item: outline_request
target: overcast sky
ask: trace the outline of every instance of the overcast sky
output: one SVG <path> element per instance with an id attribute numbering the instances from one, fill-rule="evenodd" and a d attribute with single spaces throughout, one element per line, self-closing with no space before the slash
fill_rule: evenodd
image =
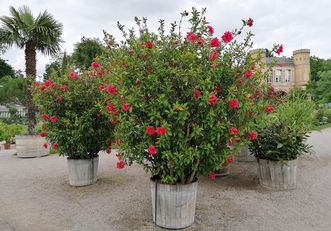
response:
<path id="1" fill-rule="evenodd" d="M 116 25 L 117 20 L 131 28 L 134 16 L 148 17 L 149 25 L 153 30 L 157 28 L 159 19 L 165 19 L 169 23 L 180 18 L 180 13 L 184 10 L 190 11 L 193 5 L 198 8 L 207 7 L 207 20 L 215 29 L 215 33 L 218 37 L 228 30 L 241 26 L 241 19 L 246 19 L 250 17 L 254 19 L 254 25 L 251 29 L 256 36 L 254 37 L 255 47 L 271 48 L 273 43 L 284 43 L 284 55 L 291 56 L 294 49 L 307 48 L 311 50 L 311 54 L 324 58 L 331 58 L 331 12 L 331 0 L 275 0 L 271 1 L 263 0 L 92 0 L 72 0 L 68 1 L 54 0 L 0 0 L 0 16 L 9 15 L 9 6 L 19 7 L 23 4 L 29 6 L 35 15 L 47 9 L 56 19 L 64 24 L 63 38 L 65 42 L 62 46 L 67 52 L 71 52 L 75 43 L 83 36 L 88 37 L 103 38 L 102 30 L 104 29 L 115 36 L 118 41 L 121 37 Z M 7 60 L 16 69 L 24 69 L 24 53 L 16 48 L 12 48 L 0 57 Z M 37 73 L 40 77 L 43 73 L 45 65 L 49 62 L 49 58 L 38 53 Z"/>

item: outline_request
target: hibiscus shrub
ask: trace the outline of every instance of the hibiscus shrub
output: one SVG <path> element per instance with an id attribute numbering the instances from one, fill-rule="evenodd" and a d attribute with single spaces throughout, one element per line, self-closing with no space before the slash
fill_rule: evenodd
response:
<path id="1" fill-rule="evenodd" d="M 71 71 L 64 76 L 59 77 L 55 76 L 50 76 L 46 82 L 42 83 L 36 83 L 34 91 L 34 99 L 39 108 L 41 114 L 42 126 L 42 131 L 39 136 L 45 137 L 52 145 L 53 149 L 56 149 L 59 155 L 63 155 L 73 159 L 89 159 L 97 156 L 99 151 L 105 149 L 108 145 L 108 141 L 112 137 L 114 125 L 108 122 L 108 119 L 101 114 L 98 107 L 98 104 L 102 94 L 99 90 L 99 83 L 98 76 L 92 76 L 87 72 L 79 75 Z M 93 70 L 97 67 L 90 67 Z M 44 147 L 47 148 L 47 143 Z"/>
<path id="2" fill-rule="evenodd" d="M 261 55 L 251 56 L 248 52 L 252 45 L 251 39 L 252 35 L 249 31 L 241 41 L 237 40 L 245 28 L 253 25 L 253 19 L 243 20 L 242 27 L 231 32 L 225 32 L 222 37 L 214 35 L 214 28 L 208 25 L 204 15 L 205 11 L 199 12 L 193 8 L 192 17 L 188 20 L 191 26 L 186 36 L 182 36 L 180 30 L 181 25 L 171 24 L 170 33 L 166 34 L 164 30 L 164 23 L 162 19 L 157 34 L 149 31 L 146 25 L 146 19 L 135 19 L 139 29 L 139 36 L 131 29 L 128 34 L 122 25 L 118 24 L 126 39 L 120 44 L 113 43 L 113 48 L 97 60 L 106 71 L 100 83 L 100 90 L 103 94 L 104 98 L 100 104 L 101 111 L 116 125 L 115 136 L 120 155 L 118 166 L 122 168 L 127 164 L 134 162 L 144 165 L 145 169 L 154 177 L 160 178 L 161 182 L 170 184 L 179 183 L 189 183 L 195 180 L 198 175 L 206 175 L 220 168 L 222 164 L 226 162 L 232 154 L 238 151 L 240 146 L 257 137 L 254 129 L 255 119 L 265 111 L 265 105 L 261 100 L 264 93 L 264 84 L 266 80 L 262 68 Z M 183 12 L 182 17 L 186 16 L 188 12 Z"/>

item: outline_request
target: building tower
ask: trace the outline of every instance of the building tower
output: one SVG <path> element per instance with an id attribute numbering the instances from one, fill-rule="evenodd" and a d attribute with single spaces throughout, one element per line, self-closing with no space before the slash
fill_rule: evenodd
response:
<path id="1" fill-rule="evenodd" d="M 310 50 L 308 49 L 301 49 L 293 52 L 293 61 L 295 70 L 295 74 L 294 77 L 295 77 L 294 81 L 294 85 L 300 87 L 305 88 L 310 78 Z"/>

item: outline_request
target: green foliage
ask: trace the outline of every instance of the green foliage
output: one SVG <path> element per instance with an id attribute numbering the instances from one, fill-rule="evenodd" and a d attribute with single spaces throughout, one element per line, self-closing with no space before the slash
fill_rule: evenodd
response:
<path id="1" fill-rule="evenodd" d="M 61 76 L 65 75 L 70 68 L 71 62 L 71 57 L 66 54 L 68 53 L 64 52 L 62 53 L 60 53 L 53 56 L 53 61 L 48 64 L 46 64 L 45 69 L 45 71 L 43 75 L 43 81 L 48 80 L 48 77 L 54 75 Z"/>
<path id="2" fill-rule="evenodd" d="M 43 121 L 42 129 L 47 135 L 47 139 L 50 143 L 58 145 L 58 151 L 59 155 L 63 155 L 73 159 L 87 159 L 97 156 L 99 151 L 105 149 L 108 145 L 108 140 L 112 137 L 113 131 L 113 125 L 109 123 L 107 118 L 101 116 L 97 105 L 101 97 L 101 93 L 99 90 L 99 85 L 97 79 L 84 74 L 77 76 L 72 72 L 60 77 L 56 76 L 52 76 L 44 83 L 37 83 L 34 92 L 34 99 L 40 110 Z M 54 120 L 52 121 L 52 115 Z"/>
<path id="3" fill-rule="evenodd" d="M 161 19 L 158 34 L 150 32 L 146 25 L 147 18 L 140 19 L 134 18 L 138 26 L 139 36 L 132 29 L 126 32 L 123 25 L 119 24 L 120 29 L 126 39 L 121 45 L 112 43 L 113 49 L 95 60 L 102 65 L 94 71 L 94 76 L 102 70 L 104 75 L 99 80 L 106 88 L 103 94 L 103 99 L 100 103 L 100 107 L 104 114 L 112 121 L 117 123 L 116 136 L 121 144 L 119 148 L 120 156 L 129 164 L 136 162 L 143 165 L 145 169 L 154 177 L 159 177 L 163 183 L 173 184 L 177 182 L 184 183 L 191 183 L 198 175 L 205 175 L 220 168 L 221 164 L 227 161 L 232 152 L 236 152 L 243 143 L 248 143 L 248 132 L 253 131 L 256 118 L 261 115 L 265 107 L 261 97 L 265 88 L 260 84 L 265 81 L 265 76 L 261 69 L 257 68 L 253 71 L 253 76 L 245 79 L 245 73 L 254 69 L 254 65 L 262 67 L 260 60 L 261 54 L 257 57 L 250 56 L 247 52 L 252 44 L 250 31 L 242 41 L 235 39 L 245 26 L 233 32 L 234 40 L 227 44 L 223 42 L 215 49 L 210 47 L 211 39 L 217 35 L 210 35 L 204 13 L 193 9 L 192 18 L 188 20 L 191 26 L 189 33 L 194 33 L 197 37 L 190 40 L 181 36 L 180 27 L 173 23 L 167 35 L 164 30 L 164 23 Z M 145 134 L 148 126 L 166 129 L 166 135 L 155 134 L 151 135 Z M 229 103 L 230 99 L 239 99 L 239 109 L 230 108 Z M 230 135 L 228 130 L 232 127 L 237 127 L 239 135 Z M 210 58 L 214 51 L 218 53 L 214 61 Z M 219 100 L 214 104 L 209 102 L 213 97 Z M 193 96 L 196 91 L 200 92 L 202 96 Z M 228 146 L 229 141 L 235 142 L 233 147 Z M 156 150 L 156 154 L 152 155 L 153 151 L 153 145 Z M 112 85 L 117 92 L 112 91 Z"/>
<path id="4" fill-rule="evenodd" d="M 331 102 L 331 67 L 330 70 L 326 71 L 318 72 L 318 75 L 319 79 L 315 84 L 313 91 L 312 91 L 315 97 L 318 101 L 326 103 Z"/>
<path id="5" fill-rule="evenodd" d="M 14 44 L 20 48 L 24 48 L 27 42 L 33 42 L 37 50 L 47 55 L 54 54 L 60 50 L 61 37 L 62 31 L 62 24 L 55 20 L 52 15 L 45 11 L 41 13 L 35 18 L 30 10 L 27 6 L 23 6 L 17 9 L 11 6 L 10 11 L 11 16 L 4 16 L 0 17 L 0 21 L 2 22 L 2 26 L 0 29 L 0 44 L 6 45 L 10 48 Z"/>
<path id="6" fill-rule="evenodd" d="M 96 57 L 97 55 L 101 55 L 103 53 L 104 47 L 101 42 L 97 39 L 89 38 L 82 37 L 81 41 L 75 44 L 74 49 L 72 55 L 72 61 L 74 65 L 78 68 L 83 68 L 88 69 L 93 61 Z"/>
<path id="7" fill-rule="evenodd" d="M 0 79 L 0 90 L 1 88 L 0 95 L 0 103 L 4 104 L 9 103 L 17 103 L 23 105 L 25 105 L 26 101 L 26 78 L 13 78 L 9 76 L 5 76 Z"/>
<path id="8" fill-rule="evenodd" d="M 9 76 L 13 77 L 15 76 L 15 72 L 11 65 L 10 65 L 4 60 L 0 58 L 0 79 L 5 76 Z"/>
<path id="9" fill-rule="evenodd" d="M 22 135 L 26 134 L 27 130 L 25 126 L 18 124 L 7 124 L 0 121 L 0 140 L 5 140 L 7 144 L 8 143 L 12 143 L 14 140 L 12 139 L 16 136 L 14 135 Z"/>
<path id="10" fill-rule="evenodd" d="M 284 161 L 296 159 L 298 156 L 308 152 L 309 151 L 309 147 L 306 142 L 308 132 L 312 129 L 313 125 L 315 108 L 315 104 L 299 94 L 297 95 L 293 94 L 286 100 L 282 104 L 278 105 L 274 113 L 263 120 L 257 129 L 258 135 L 257 139 L 253 141 L 249 147 L 251 151 L 257 158 L 279 161 Z"/>

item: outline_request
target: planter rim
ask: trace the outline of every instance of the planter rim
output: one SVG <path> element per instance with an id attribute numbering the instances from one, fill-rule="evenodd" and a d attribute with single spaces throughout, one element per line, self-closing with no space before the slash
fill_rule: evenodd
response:
<path id="1" fill-rule="evenodd" d="M 296 159 L 286 160 L 273 160 L 265 159 L 257 158 L 256 156 L 257 161 L 268 161 L 281 163 L 292 162 L 297 161 L 297 157 Z"/>
<path id="2" fill-rule="evenodd" d="M 185 185 L 189 185 L 198 183 L 198 178 L 195 178 L 191 183 L 181 184 L 182 183 L 169 184 L 161 183 L 160 179 L 155 177 L 150 177 L 150 181 L 154 183 L 156 183 L 160 185 L 167 185 L 172 186 Z"/>
<path id="3" fill-rule="evenodd" d="M 15 135 L 15 139 L 18 138 L 39 138 L 44 139 L 44 137 L 40 137 L 39 135 Z"/>
<path id="4" fill-rule="evenodd" d="M 96 156 L 91 158 L 73 158 L 67 157 L 67 160 L 90 160 L 99 158 L 99 155 Z"/>

